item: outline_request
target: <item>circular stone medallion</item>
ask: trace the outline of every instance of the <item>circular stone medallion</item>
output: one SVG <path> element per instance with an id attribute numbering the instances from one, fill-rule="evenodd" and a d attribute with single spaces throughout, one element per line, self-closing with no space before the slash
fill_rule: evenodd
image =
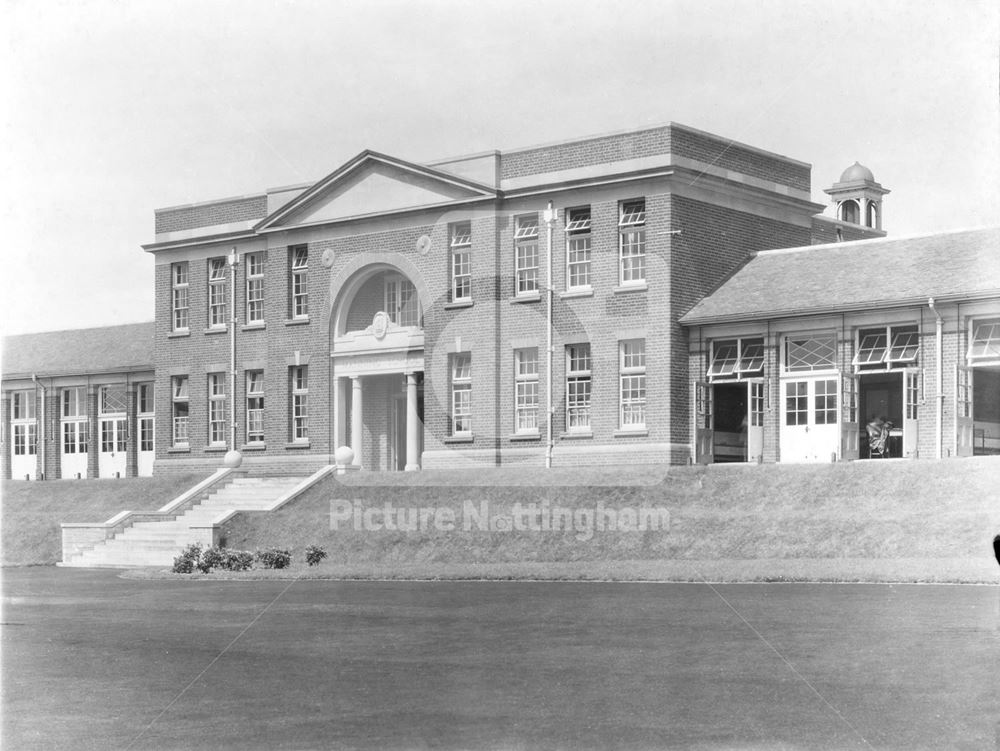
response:
<path id="1" fill-rule="evenodd" d="M 322 254 L 321 260 L 324 267 L 329 268 L 333 265 L 335 258 L 335 254 L 333 250 L 328 248 L 329 249 L 324 250 Z"/>

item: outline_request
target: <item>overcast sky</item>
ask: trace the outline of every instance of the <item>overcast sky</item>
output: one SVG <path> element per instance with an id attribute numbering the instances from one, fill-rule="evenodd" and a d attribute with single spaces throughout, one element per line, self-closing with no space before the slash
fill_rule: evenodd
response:
<path id="1" fill-rule="evenodd" d="M 5 334 L 143 321 L 153 319 L 153 258 L 139 247 L 153 240 L 153 209 L 319 179 L 366 147 L 416 161 L 493 149 L 505 149 L 675 121 L 810 162 L 815 202 L 828 203 L 824 192 L 855 159 L 868 166 L 891 193 L 884 203 L 884 228 L 894 236 L 1000 224 L 1000 137 L 998 59 L 1000 15 L 995 0 L 816 1 L 812 0 L 572 2 L 360 2 L 281 0 L 2 0 L 3 220 L 8 239 L 3 257 L 1 325 Z"/>

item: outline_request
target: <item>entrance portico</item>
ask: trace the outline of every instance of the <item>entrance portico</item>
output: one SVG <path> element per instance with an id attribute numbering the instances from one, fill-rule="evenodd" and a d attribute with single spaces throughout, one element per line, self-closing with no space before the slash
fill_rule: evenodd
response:
<path id="1" fill-rule="evenodd" d="M 398 327 L 381 310 L 366 330 L 336 336 L 333 343 L 333 381 L 334 427 L 337 445 L 348 445 L 354 452 L 354 464 L 365 469 L 417 471 L 421 467 L 423 407 L 423 331 L 414 327 Z"/>

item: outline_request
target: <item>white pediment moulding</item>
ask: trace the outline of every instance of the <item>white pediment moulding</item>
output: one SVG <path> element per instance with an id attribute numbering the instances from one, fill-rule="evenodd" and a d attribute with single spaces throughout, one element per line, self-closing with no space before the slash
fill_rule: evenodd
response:
<path id="1" fill-rule="evenodd" d="M 317 183 L 260 223 L 257 230 L 269 232 L 291 227 L 326 223 L 373 215 L 385 214 L 494 197 L 495 189 L 454 175 L 371 152 L 365 152 Z"/>

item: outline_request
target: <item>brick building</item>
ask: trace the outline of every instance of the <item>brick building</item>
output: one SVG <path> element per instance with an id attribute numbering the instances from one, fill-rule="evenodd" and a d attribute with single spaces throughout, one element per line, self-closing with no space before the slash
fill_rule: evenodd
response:
<path id="1" fill-rule="evenodd" d="M 154 340 L 156 473 L 215 467 L 234 442 L 251 469 L 297 472 L 329 463 L 337 446 L 351 446 L 355 464 L 374 471 L 503 464 L 685 463 L 695 458 L 693 377 L 706 379 L 695 363 L 712 321 L 683 317 L 740 269 L 759 263 L 759 251 L 882 237 L 882 189 L 868 169 L 855 163 L 828 191 L 837 210 L 834 218 L 819 216 L 824 207 L 810 200 L 810 165 L 674 123 L 669 125 L 517 150 L 485 153 L 418 164 L 366 150 L 318 182 L 155 211 L 155 240 L 144 248 L 155 256 L 156 319 Z M 752 453 L 740 456 L 780 459 L 778 451 Z"/>
<path id="2" fill-rule="evenodd" d="M 761 252 L 680 319 L 690 330 L 690 375 L 696 412 L 690 436 L 698 461 L 825 461 L 871 457 L 867 426 L 886 423 L 887 441 L 880 454 L 897 458 L 964 456 L 979 453 L 1000 453 L 1000 229 L 984 229 L 910 238 L 849 242 Z"/>
<path id="3" fill-rule="evenodd" d="M 3 351 L 3 430 L 2 477 L 40 479 L 106 478 L 152 475 L 154 459 L 153 426 L 154 379 L 153 364 L 154 328 L 152 322 L 117 326 L 5 337 Z"/>
<path id="4" fill-rule="evenodd" d="M 486 153 L 421 165 L 366 151 L 316 183 L 156 212 L 156 241 L 145 248 L 156 256 L 158 414 L 190 417 L 158 420 L 159 461 L 164 468 L 216 463 L 228 444 L 229 415 L 236 407 L 238 446 L 252 465 L 281 466 L 327 462 L 337 445 L 353 447 L 357 465 L 378 470 L 528 463 L 685 462 L 690 457 L 687 340 L 678 318 L 758 250 L 809 244 L 816 233 L 842 226 L 871 237 L 883 233 L 848 221 L 817 221 L 821 206 L 810 201 L 810 167 L 800 162 L 675 124 L 516 151 Z M 552 364 L 548 368 L 547 208 L 552 202 Z M 230 391 L 231 302 L 237 315 L 235 396 Z M 230 302 L 228 255 L 236 252 L 236 298 Z M 551 391 L 551 450 L 547 411 Z"/>

